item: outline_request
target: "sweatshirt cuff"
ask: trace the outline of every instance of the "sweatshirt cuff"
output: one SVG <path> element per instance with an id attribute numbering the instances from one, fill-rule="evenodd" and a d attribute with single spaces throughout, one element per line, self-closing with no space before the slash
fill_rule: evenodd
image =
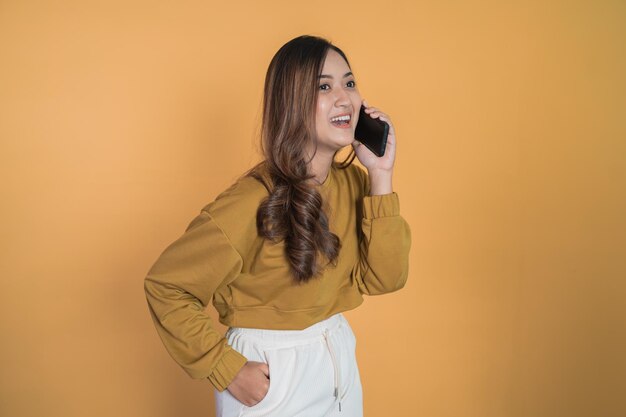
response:
<path id="1" fill-rule="evenodd" d="M 208 378 L 215 388 L 220 392 L 224 391 L 247 361 L 247 358 L 235 350 L 231 348 L 224 354 Z"/>
<path id="2" fill-rule="evenodd" d="M 399 216 L 399 199 L 397 193 L 393 192 L 388 194 L 364 196 L 363 201 L 363 217 L 366 219 L 372 219 L 382 217 Z"/>

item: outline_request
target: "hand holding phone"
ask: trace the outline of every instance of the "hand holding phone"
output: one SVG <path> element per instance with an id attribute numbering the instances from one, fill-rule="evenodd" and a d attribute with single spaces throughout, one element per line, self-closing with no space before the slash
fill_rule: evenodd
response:
<path id="1" fill-rule="evenodd" d="M 389 128 L 389 124 L 377 118 L 373 118 L 365 112 L 366 107 L 362 104 L 360 110 L 359 118 L 355 130 L 355 139 L 362 143 L 376 155 L 380 157 L 384 155 L 386 147 Z"/>

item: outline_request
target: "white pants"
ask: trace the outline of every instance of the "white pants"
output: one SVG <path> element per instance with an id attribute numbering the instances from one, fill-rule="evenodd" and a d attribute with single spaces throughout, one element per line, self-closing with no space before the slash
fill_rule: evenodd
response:
<path id="1" fill-rule="evenodd" d="M 270 378 L 269 390 L 266 395 L 259 403 L 249 407 L 238 401 L 227 389 L 221 392 L 215 390 L 216 417 L 258 417 L 262 416 L 283 417 L 363 417 L 362 388 L 355 354 L 356 338 L 348 322 L 341 313 L 338 313 L 303 330 L 274 330 L 231 327 L 226 333 L 226 337 L 232 347 L 252 361 L 268 363 Z"/>

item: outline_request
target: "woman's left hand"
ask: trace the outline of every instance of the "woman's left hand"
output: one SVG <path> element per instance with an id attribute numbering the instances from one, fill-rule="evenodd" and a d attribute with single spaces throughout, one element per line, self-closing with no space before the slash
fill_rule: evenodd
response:
<path id="1" fill-rule="evenodd" d="M 363 166 L 367 168 L 370 172 L 379 170 L 392 172 L 395 159 L 396 141 L 395 133 L 393 125 L 388 115 L 382 112 L 377 108 L 369 106 L 364 99 L 362 104 L 366 107 L 365 112 L 369 117 L 378 118 L 389 124 L 389 128 L 385 153 L 382 157 L 379 157 L 368 149 L 365 145 L 361 144 L 357 139 L 352 144 L 355 150 L 357 157 Z"/>

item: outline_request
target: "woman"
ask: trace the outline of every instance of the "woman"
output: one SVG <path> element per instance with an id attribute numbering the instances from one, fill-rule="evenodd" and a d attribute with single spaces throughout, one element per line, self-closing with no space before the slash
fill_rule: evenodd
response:
<path id="1" fill-rule="evenodd" d="M 411 230 L 400 215 L 398 197 L 391 188 L 396 139 L 390 117 L 362 100 L 345 54 L 322 37 L 300 36 L 284 44 L 272 59 L 265 79 L 262 131 L 262 143 L 265 159 L 207 205 L 191 222 L 183 235 L 164 250 L 145 278 L 145 292 L 156 328 L 169 353 L 192 378 L 208 378 L 215 388 L 217 416 L 362 416 L 362 388 L 355 354 L 356 338 L 341 312 L 356 308 L 363 302 L 363 296 L 388 293 L 403 288 L 407 278 Z M 362 101 L 369 117 L 380 118 L 391 125 L 385 155 L 379 158 L 353 138 Z M 211 301 L 219 313 L 219 321 L 230 327 L 224 337 L 217 332 L 204 309 Z M 334 161 L 338 150 L 352 145 L 351 155 L 341 163 Z M 356 156 L 368 172 L 351 163 Z"/>

